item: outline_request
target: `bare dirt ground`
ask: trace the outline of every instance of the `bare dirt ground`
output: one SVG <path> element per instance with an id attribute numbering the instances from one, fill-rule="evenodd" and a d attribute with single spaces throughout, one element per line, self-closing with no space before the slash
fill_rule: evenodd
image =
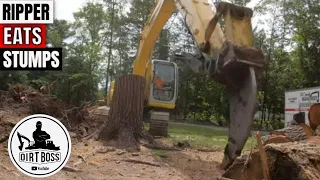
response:
<path id="1" fill-rule="evenodd" d="M 219 177 L 223 172 L 217 167 L 221 161 L 223 156 L 223 152 L 218 150 L 214 152 L 204 152 L 193 149 L 186 149 L 182 151 L 165 151 L 160 153 L 156 151 L 142 147 L 140 152 L 128 152 L 104 146 L 101 142 L 95 141 L 91 141 L 85 142 L 76 138 L 72 138 L 72 151 L 71 156 L 67 164 L 68 167 L 72 167 L 78 171 L 74 172 L 64 169 L 52 176 L 45 179 L 56 180 L 82 179 L 87 180 L 115 180 L 120 179 L 127 180 L 143 179 L 147 180 L 152 179 L 181 180 L 210 180 Z M 0 170 L 0 179 L 20 180 L 29 179 L 35 179 L 26 176 L 17 169 L 11 162 L 7 150 L 7 140 L 1 140 L 6 138 L 9 134 L 14 124 L 27 115 L 12 111 L 2 109 L 0 112 Z"/>

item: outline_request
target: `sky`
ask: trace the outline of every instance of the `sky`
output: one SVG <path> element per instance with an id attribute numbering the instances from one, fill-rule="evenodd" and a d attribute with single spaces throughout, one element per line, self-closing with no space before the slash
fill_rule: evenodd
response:
<path id="1" fill-rule="evenodd" d="M 80 9 L 87 1 L 91 1 L 89 0 L 54 0 L 55 4 L 55 17 L 58 19 L 62 19 L 70 21 L 73 21 L 73 13 Z M 248 7 L 252 8 L 253 7 L 260 1 L 258 0 L 252 0 L 248 5 Z M 228 3 L 228 0 L 224 0 L 227 1 Z"/>
<path id="2" fill-rule="evenodd" d="M 60 19 L 62 19 L 70 21 L 74 20 L 73 19 L 73 13 L 79 10 L 87 1 L 88 0 L 54 0 L 55 6 L 55 18 Z"/>

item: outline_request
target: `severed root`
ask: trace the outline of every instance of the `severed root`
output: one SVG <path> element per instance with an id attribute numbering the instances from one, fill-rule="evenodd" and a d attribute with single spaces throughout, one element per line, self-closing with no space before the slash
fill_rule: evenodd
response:
<path id="1" fill-rule="evenodd" d="M 195 150 L 202 152 L 214 152 L 221 151 L 221 149 L 219 148 L 198 148 Z"/>
<path id="2" fill-rule="evenodd" d="M 159 167 L 161 166 L 158 164 L 153 163 L 139 160 L 133 159 L 124 159 L 126 160 L 121 160 L 123 161 L 133 163 L 143 164 L 148 165 Z"/>
<path id="3" fill-rule="evenodd" d="M 88 164 L 88 162 L 87 162 L 85 157 L 79 155 L 78 158 L 80 159 L 74 163 L 73 164 L 74 168 L 75 167 L 83 163 L 81 162 L 85 162 L 87 166 Z"/>
<path id="4" fill-rule="evenodd" d="M 266 152 L 262 143 L 261 136 L 258 131 L 256 135 L 256 136 L 258 144 L 259 150 L 261 161 L 264 179 L 269 180 L 270 180 L 270 176 L 268 162 Z"/>
<path id="5" fill-rule="evenodd" d="M 147 147 L 145 148 L 160 150 L 176 151 L 181 151 L 181 149 L 174 147 L 169 147 L 165 145 L 156 143 L 157 144 L 143 144 L 143 146 Z"/>
<path id="6" fill-rule="evenodd" d="M 218 180 L 235 180 L 233 179 L 223 177 L 219 177 L 215 179 Z"/>
<path id="7" fill-rule="evenodd" d="M 81 172 L 81 170 L 76 168 L 65 165 L 63 168 L 63 170 L 71 172 Z"/>

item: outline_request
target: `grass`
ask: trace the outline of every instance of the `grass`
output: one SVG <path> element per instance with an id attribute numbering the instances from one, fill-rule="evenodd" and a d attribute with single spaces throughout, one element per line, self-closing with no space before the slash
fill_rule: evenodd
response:
<path id="1" fill-rule="evenodd" d="M 166 141 L 172 142 L 175 143 L 187 140 L 191 145 L 192 147 L 197 148 L 214 148 L 212 147 L 224 149 L 227 143 L 227 139 L 228 139 L 226 131 L 209 127 L 203 127 L 195 126 L 188 124 L 174 123 L 170 123 L 169 125 L 169 129 L 168 129 L 170 137 L 166 138 L 162 138 Z M 251 137 L 249 137 L 246 144 L 245 145 L 244 150 L 250 150 L 252 146 L 253 147 L 255 146 L 256 140 Z M 147 124 L 145 128 L 149 129 Z"/>

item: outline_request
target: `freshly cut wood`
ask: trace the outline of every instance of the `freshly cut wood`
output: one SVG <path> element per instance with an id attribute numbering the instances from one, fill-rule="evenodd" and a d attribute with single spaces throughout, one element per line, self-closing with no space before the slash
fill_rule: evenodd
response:
<path id="1" fill-rule="evenodd" d="M 256 135 L 258 147 L 259 148 L 259 152 L 262 168 L 264 179 L 269 180 L 270 180 L 270 176 L 268 164 L 268 161 L 266 153 L 261 139 L 261 134 L 260 136 L 259 131 Z"/>
<path id="2" fill-rule="evenodd" d="M 293 142 L 277 144 L 269 144 L 265 146 L 265 150 L 267 155 L 268 161 L 268 165 L 270 173 L 270 178 L 276 180 L 311 180 L 320 179 L 320 144 L 314 141 L 306 142 L 302 141 L 298 142 Z M 248 159 L 248 155 L 244 155 L 237 159 L 232 166 L 230 166 L 223 175 L 223 177 L 240 180 L 249 180 L 264 179 L 263 174 L 261 161 L 259 151 L 255 150 L 250 156 L 247 164 L 245 164 L 246 160 Z M 307 138 L 312 139 L 313 137 Z"/>
<path id="3" fill-rule="evenodd" d="M 108 118 L 105 122 L 102 129 L 99 133 L 99 138 L 113 143 L 111 144 L 117 146 L 120 148 L 138 147 L 138 141 L 142 136 L 143 126 L 142 122 L 143 118 L 143 111 L 145 96 L 145 78 L 135 75 L 130 74 L 121 76 L 116 82 Z"/>
<path id="4" fill-rule="evenodd" d="M 311 105 L 308 116 L 309 121 L 310 125 L 310 126 L 314 131 L 320 124 L 320 103 L 316 103 L 312 105 Z"/>
<path id="5" fill-rule="evenodd" d="M 270 135 L 272 136 L 268 136 L 268 137 L 264 142 L 263 144 L 265 145 L 273 143 L 283 143 L 292 142 L 294 141 L 289 138 L 285 136 L 281 135 Z"/>

